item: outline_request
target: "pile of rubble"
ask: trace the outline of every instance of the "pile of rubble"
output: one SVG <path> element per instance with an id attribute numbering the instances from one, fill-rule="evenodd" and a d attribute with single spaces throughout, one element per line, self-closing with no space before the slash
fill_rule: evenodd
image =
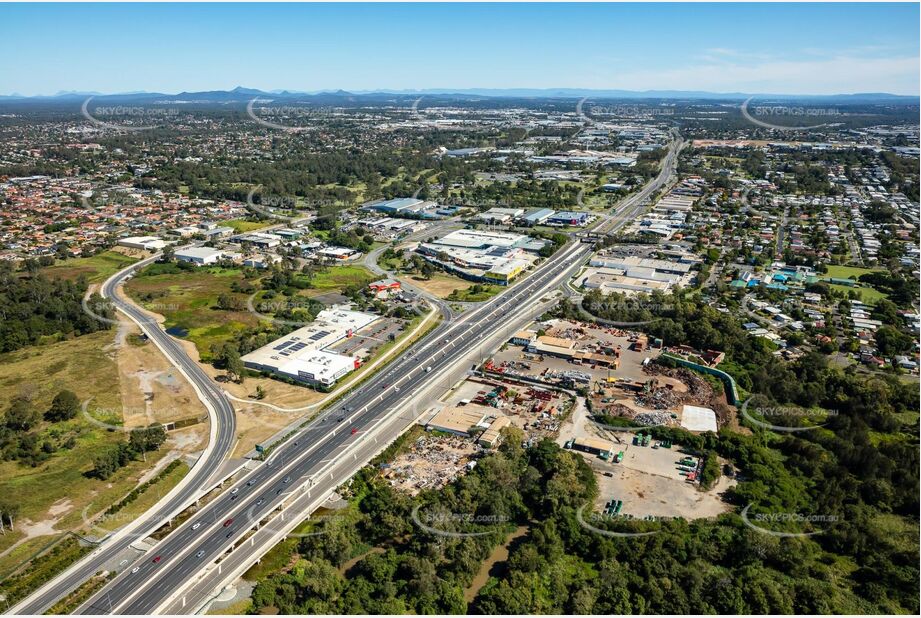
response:
<path id="1" fill-rule="evenodd" d="M 633 420 L 639 425 L 648 426 L 652 426 L 667 425 L 673 422 L 673 420 L 671 413 L 659 411 L 653 412 L 643 412 L 636 414 Z"/>
<path id="2" fill-rule="evenodd" d="M 415 495 L 424 489 L 439 489 L 450 483 L 469 467 L 478 448 L 470 441 L 460 437 L 440 437 L 422 436 L 414 442 L 409 453 L 399 455 L 392 463 L 382 466 L 382 475 L 393 487 Z"/>
<path id="3" fill-rule="evenodd" d="M 653 389 L 646 393 L 635 396 L 635 403 L 639 406 L 655 410 L 675 409 L 686 401 L 687 398 L 685 393 L 679 393 L 669 388 L 660 387 Z"/>
<path id="4" fill-rule="evenodd" d="M 681 393 L 676 405 L 687 403 L 692 404 L 709 404 L 714 395 L 712 387 L 706 380 L 696 373 L 683 367 L 675 368 L 669 368 L 653 363 L 644 367 L 644 373 L 651 375 L 662 375 L 679 380 L 687 386 L 687 393 Z"/>

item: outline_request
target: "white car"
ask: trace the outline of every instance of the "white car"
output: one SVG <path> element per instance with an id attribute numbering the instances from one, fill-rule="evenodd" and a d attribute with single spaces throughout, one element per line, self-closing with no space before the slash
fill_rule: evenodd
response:
<path id="1" fill-rule="evenodd" d="M 193 531 L 198 529 L 201 525 L 201 522 L 196 522 L 191 528 Z"/>
<path id="2" fill-rule="evenodd" d="M 137 566 L 132 569 L 131 573 L 134 574 L 138 572 L 140 568 L 141 567 Z"/>

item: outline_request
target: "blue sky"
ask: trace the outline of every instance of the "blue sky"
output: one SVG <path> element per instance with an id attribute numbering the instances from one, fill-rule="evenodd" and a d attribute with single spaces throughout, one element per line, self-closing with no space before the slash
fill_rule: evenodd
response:
<path id="1" fill-rule="evenodd" d="M 640 90 L 661 89 L 806 94 L 872 92 L 919 95 L 919 4 L 834 4 L 529 4 L 349 4 L 327 5 L 257 4 L 43 4 L 20 5 L 0 4 L 0 94 L 51 94 L 61 91 L 148 91 L 173 92 L 247 87 L 268 90 L 475 88 L 542 88 L 561 87 Z"/>

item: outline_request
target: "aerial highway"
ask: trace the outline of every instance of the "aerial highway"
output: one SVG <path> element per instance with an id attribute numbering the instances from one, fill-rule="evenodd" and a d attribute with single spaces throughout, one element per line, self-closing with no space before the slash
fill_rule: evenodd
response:
<path id="1" fill-rule="evenodd" d="M 660 173 L 637 192 L 627 196 L 617 206 L 617 212 L 605 223 L 595 228 L 598 233 L 612 233 L 640 214 L 647 207 L 647 202 L 655 192 L 667 185 L 676 172 L 677 156 L 684 144 L 679 135 L 673 132 L 672 140 L 669 144 L 668 151 L 663 161 Z"/>
<path id="2" fill-rule="evenodd" d="M 320 481 L 312 476 L 326 465 L 344 456 L 370 432 L 463 359 L 486 338 L 512 313 L 517 313 L 553 289 L 581 265 L 591 248 L 583 244 L 571 243 L 547 260 L 526 280 L 451 323 L 444 323 L 413 350 L 358 388 L 333 408 L 327 410 L 273 451 L 267 461 L 235 483 L 142 557 L 128 566 L 110 583 L 80 609 L 81 613 L 143 614 L 156 612 L 168 598 L 245 537 L 253 526 L 269 514 L 298 487 Z M 345 479 L 335 479 L 330 489 L 334 488 Z"/>
<path id="3" fill-rule="evenodd" d="M 165 332 L 152 316 L 120 297 L 118 287 L 138 270 L 160 258 L 157 254 L 116 273 L 101 286 L 100 295 L 135 322 L 168 359 L 189 380 L 199 397 L 209 410 L 210 432 L 209 444 L 189 473 L 176 488 L 141 518 L 124 527 L 102 542 L 98 548 L 10 610 L 12 614 L 41 614 L 126 550 L 135 541 L 144 538 L 174 515 L 196 500 L 208 488 L 208 479 L 213 479 L 224 463 L 234 444 L 236 429 L 234 410 L 229 400 L 210 378 L 173 338 Z"/>
<path id="4" fill-rule="evenodd" d="M 341 404 L 324 412 L 272 453 L 270 461 L 248 474 L 146 554 L 123 568 L 116 578 L 80 608 L 80 613 L 150 613 L 155 611 L 248 534 L 253 525 L 266 517 L 299 487 L 319 481 L 310 477 L 361 440 L 363 435 L 383 422 L 409 398 L 439 379 L 439 375 L 464 360 L 468 352 L 508 322 L 508 316 L 556 287 L 581 264 L 591 248 L 573 243 L 542 264 L 534 274 L 497 297 L 453 321 L 449 306 L 438 303 L 445 320 L 413 349 L 351 393 Z M 115 536 L 93 554 L 14 609 L 22 613 L 40 613 L 118 555 L 135 539 L 144 537 L 200 496 L 232 447 L 235 429 L 233 409 L 226 397 L 149 315 L 118 298 L 115 289 L 137 269 L 156 258 L 151 258 L 115 275 L 103 285 L 102 294 L 137 323 L 194 385 L 212 413 L 212 441 L 183 488 L 120 538 Z M 671 143 L 660 174 L 638 192 L 622 200 L 611 217 L 599 221 L 594 230 L 615 233 L 645 208 L 649 197 L 671 179 L 681 142 L 677 138 Z M 343 478 L 329 484 L 333 490 Z"/>

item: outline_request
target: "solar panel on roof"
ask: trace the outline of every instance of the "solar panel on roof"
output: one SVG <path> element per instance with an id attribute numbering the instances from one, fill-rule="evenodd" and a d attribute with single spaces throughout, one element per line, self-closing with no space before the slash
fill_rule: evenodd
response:
<path id="1" fill-rule="evenodd" d="M 277 350 L 281 350 L 285 348 L 294 343 L 294 341 L 292 340 L 287 340 L 276 346 L 272 349 Z"/>
<path id="2" fill-rule="evenodd" d="M 317 341 L 329 335 L 331 333 L 328 331 L 320 331 L 310 336 L 310 340 Z"/>

